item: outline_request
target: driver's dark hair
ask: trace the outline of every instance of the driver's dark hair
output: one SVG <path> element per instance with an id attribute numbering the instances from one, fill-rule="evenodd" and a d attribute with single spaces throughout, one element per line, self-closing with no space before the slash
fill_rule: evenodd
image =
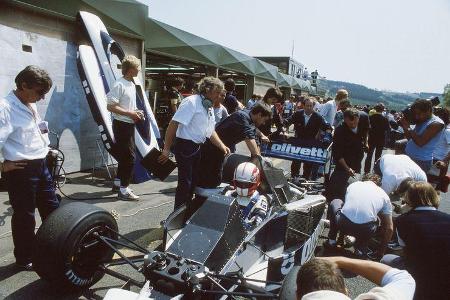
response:
<path id="1" fill-rule="evenodd" d="M 257 103 L 251 108 L 250 113 L 254 115 L 261 114 L 262 117 L 272 117 L 272 111 L 269 105 L 265 103 Z"/>
<path id="2" fill-rule="evenodd" d="M 363 175 L 362 180 L 363 181 L 370 181 L 374 182 L 377 186 L 381 186 L 381 177 L 378 175 L 374 173 L 367 173 Z"/>
<path id="3" fill-rule="evenodd" d="M 30 65 L 21 70 L 15 78 L 15 83 L 18 90 L 22 90 L 22 84 L 25 83 L 30 88 L 39 87 L 49 91 L 52 85 L 52 81 L 48 73 L 43 69 L 37 66 Z"/>
<path id="4" fill-rule="evenodd" d="M 281 102 L 283 99 L 283 95 L 280 89 L 276 87 L 272 87 L 267 90 L 265 95 L 262 100 L 263 100 L 263 102 L 267 103 L 267 99 L 272 98 L 276 98 L 278 102 Z"/>
<path id="5" fill-rule="evenodd" d="M 422 112 L 431 112 L 433 107 L 432 102 L 428 100 L 419 98 L 412 104 L 411 109 L 414 110 L 418 110 Z"/>
<path id="6" fill-rule="evenodd" d="M 297 284 L 297 299 L 301 299 L 305 295 L 314 291 L 327 290 L 336 291 L 343 294 L 347 294 L 345 283 L 342 275 L 336 264 L 326 260 L 314 258 L 302 265 L 298 273 L 296 282 Z"/>

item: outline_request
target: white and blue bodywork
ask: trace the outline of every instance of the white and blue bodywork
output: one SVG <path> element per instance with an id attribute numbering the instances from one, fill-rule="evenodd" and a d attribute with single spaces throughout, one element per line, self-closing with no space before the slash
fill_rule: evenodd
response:
<path id="1" fill-rule="evenodd" d="M 91 112 L 98 126 L 102 142 L 109 153 L 114 157 L 114 151 L 112 151 L 115 144 L 114 134 L 112 128 L 112 121 L 111 114 L 107 109 L 106 95 L 109 92 L 117 78 L 112 68 L 113 62 L 113 56 L 117 56 L 118 60 L 122 61 L 125 55 L 119 44 L 111 37 L 102 21 L 95 15 L 84 11 L 80 11 L 78 17 L 78 23 L 84 33 L 85 44 L 80 42 L 78 49 L 77 62 L 78 70 Z M 161 139 L 159 129 L 145 93 L 143 86 L 138 78 L 133 79 L 136 86 L 136 103 L 137 109 L 142 110 L 145 116 L 145 120 L 136 124 L 135 134 L 135 138 L 137 161 L 141 160 L 154 148 L 159 149 L 158 142 Z M 140 164 L 136 164 L 135 175 L 135 181 L 140 182 L 144 181 L 149 178 L 148 173 Z"/>

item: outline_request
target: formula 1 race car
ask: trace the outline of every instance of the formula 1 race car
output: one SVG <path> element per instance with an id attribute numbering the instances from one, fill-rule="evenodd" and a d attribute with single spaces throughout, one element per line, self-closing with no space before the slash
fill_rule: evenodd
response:
<path id="1" fill-rule="evenodd" d="M 151 290 L 151 297 L 159 299 L 207 299 L 250 298 L 289 299 L 296 287 L 283 286 L 283 280 L 295 265 L 301 265 L 312 257 L 323 229 L 326 212 L 326 202 L 324 197 L 316 192 L 310 193 L 312 185 L 297 186 L 289 182 L 281 169 L 262 163 L 261 171 L 262 179 L 258 192 L 266 196 L 270 205 L 264 218 L 256 225 L 250 227 L 243 223 L 243 208 L 235 198 L 223 195 L 221 189 L 197 191 L 196 199 L 202 199 L 202 204 L 194 210 L 182 206 L 169 215 L 163 224 L 164 232 L 162 249 L 151 251 L 120 234 L 115 219 L 105 210 L 85 203 L 73 202 L 60 207 L 48 217 L 37 232 L 33 265 L 40 277 L 57 287 L 65 289 L 87 289 L 107 274 L 143 288 L 140 294 L 120 289 L 110 289 L 104 299 L 149 299 Z M 223 175 L 224 186 L 231 181 L 235 168 L 241 163 L 251 159 L 246 156 L 233 154 L 224 162 Z M 127 264 L 142 275 L 142 282 L 118 272 L 113 267 Z M 130 249 L 141 254 L 133 257 L 125 256 L 123 249 Z M 321 187 L 318 182 L 315 188 Z"/>

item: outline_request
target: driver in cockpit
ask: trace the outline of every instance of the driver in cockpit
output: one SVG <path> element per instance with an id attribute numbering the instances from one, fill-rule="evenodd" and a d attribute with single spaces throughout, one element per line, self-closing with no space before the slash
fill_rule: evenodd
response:
<path id="1" fill-rule="evenodd" d="M 239 164 L 235 170 L 233 178 L 233 186 L 225 192 L 225 196 L 235 197 L 242 208 L 241 210 L 243 217 L 244 223 L 247 228 L 251 228 L 258 225 L 266 218 L 269 207 L 268 198 L 265 196 L 260 194 L 257 189 L 261 183 L 260 172 L 257 166 L 250 162 L 246 162 Z"/>

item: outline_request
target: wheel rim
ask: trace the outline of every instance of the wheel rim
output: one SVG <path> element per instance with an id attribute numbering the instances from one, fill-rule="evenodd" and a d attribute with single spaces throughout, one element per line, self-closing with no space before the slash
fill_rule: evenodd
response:
<path id="1" fill-rule="evenodd" d="M 85 279 L 89 279 L 99 271 L 99 265 L 106 262 L 112 257 L 113 250 L 97 239 L 99 235 L 113 239 L 117 238 L 116 234 L 112 231 L 109 228 L 106 223 L 100 223 L 89 229 L 79 238 L 67 260 L 66 264 L 67 268 L 72 270 L 77 276 Z"/>

